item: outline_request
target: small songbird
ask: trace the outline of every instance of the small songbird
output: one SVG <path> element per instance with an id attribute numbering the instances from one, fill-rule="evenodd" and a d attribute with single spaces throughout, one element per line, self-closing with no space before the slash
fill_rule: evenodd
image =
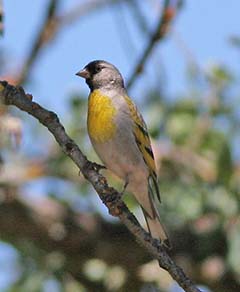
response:
<path id="1" fill-rule="evenodd" d="M 138 202 L 141 206 L 146 220 L 149 231 L 153 238 L 159 239 L 166 247 L 170 247 L 168 237 L 160 221 L 159 214 L 156 205 L 156 198 L 160 201 L 160 197 L 155 163 L 148 132 L 147 127 L 141 115 L 133 101 L 129 97 L 124 86 L 124 81 L 118 69 L 113 65 L 105 61 L 99 60 L 91 62 L 75 75 L 85 78 L 90 89 L 90 93 L 88 103 L 88 113 L 87 124 L 89 136 L 93 146 L 96 152 L 106 167 L 125 182 L 123 192 L 127 189 L 133 194 Z"/>

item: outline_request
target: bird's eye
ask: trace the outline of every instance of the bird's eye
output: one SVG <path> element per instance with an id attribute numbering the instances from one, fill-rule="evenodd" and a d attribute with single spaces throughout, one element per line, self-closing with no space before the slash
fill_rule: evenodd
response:
<path id="1" fill-rule="evenodd" d="M 102 67 L 100 66 L 96 66 L 95 69 L 95 73 L 99 73 L 102 69 Z"/>

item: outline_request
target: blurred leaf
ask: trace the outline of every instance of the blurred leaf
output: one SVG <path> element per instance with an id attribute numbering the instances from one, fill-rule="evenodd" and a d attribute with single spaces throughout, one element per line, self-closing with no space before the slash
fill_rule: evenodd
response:
<path id="1" fill-rule="evenodd" d="M 230 266 L 237 275 L 239 280 L 240 274 L 240 264 L 239 266 L 240 260 L 240 255 L 239 251 L 240 247 L 240 224 L 238 220 L 231 228 L 228 232 L 228 239 L 229 249 L 227 258 L 230 265 Z"/>
<path id="2" fill-rule="evenodd" d="M 238 210 L 238 202 L 237 202 L 235 197 L 229 190 L 219 186 L 209 191 L 209 192 L 206 203 L 211 209 L 216 211 L 220 213 L 223 217 L 227 217 L 228 218 L 237 214 Z"/>
<path id="3" fill-rule="evenodd" d="M 175 104 L 172 106 L 171 111 L 175 113 L 186 113 L 190 114 L 195 115 L 198 113 L 200 104 L 198 100 L 197 99 L 193 99 L 181 97 L 179 101 L 178 99 Z"/>
<path id="4" fill-rule="evenodd" d="M 166 127 L 167 134 L 171 137 L 170 138 L 178 144 L 182 144 L 194 129 L 195 123 L 195 119 L 191 114 L 187 113 L 175 113 L 170 116 L 169 116 Z"/>
<path id="5" fill-rule="evenodd" d="M 220 132 L 219 130 L 212 128 L 205 133 L 200 146 L 201 146 L 200 151 L 201 153 L 205 153 L 207 155 L 213 155 L 213 157 L 217 158 L 218 156 L 218 154 L 221 150 L 223 144 L 226 143 L 226 139 L 227 139 L 223 132 Z"/>
<path id="6" fill-rule="evenodd" d="M 233 75 L 227 67 L 219 64 L 211 64 L 208 68 L 206 73 L 207 73 L 206 77 L 207 76 L 210 83 L 211 84 L 218 87 L 222 89 L 229 85 L 234 81 L 234 77 Z"/>
<path id="7" fill-rule="evenodd" d="M 228 186 L 232 175 L 233 169 L 231 153 L 230 145 L 229 147 L 228 143 L 223 143 L 221 146 L 219 153 L 218 160 L 217 165 L 218 163 L 218 181 Z"/>
<path id="8" fill-rule="evenodd" d="M 12 292 L 27 292 L 25 291 L 32 292 L 42 292 L 43 288 L 44 278 L 45 280 L 45 274 L 39 271 L 40 272 L 32 273 L 21 283 L 20 282 L 16 288 L 13 288 Z"/>
<path id="9" fill-rule="evenodd" d="M 103 261 L 96 259 L 91 259 L 87 261 L 84 266 L 84 272 L 88 278 L 92 280 L 93 281 L 98 281 L 102 280 L 105 276 L 107 270 L 107 266 L 106 265 Z"/>
<path id="10" fill-rule="evenodd" d="M 175 181 L 172 185 L 168 184 L 161 184 L 161 191 L 168 196 L 164 196 L 164 205 L 166 209 L 166 214 L 170 221 L 172 226 L 180 226 L 184 225 L 187 221 L 195 219 L 199 217 L 202 211 L 202 201 L 201 194 L 198 188 L 193 186 L 191 187 L 185 184 Z"/>

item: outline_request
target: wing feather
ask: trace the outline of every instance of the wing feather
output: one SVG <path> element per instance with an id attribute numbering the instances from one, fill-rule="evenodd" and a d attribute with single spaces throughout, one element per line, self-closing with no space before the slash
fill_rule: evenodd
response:
<path id="1" fill-rule="evenodd" d="M 142 116 L 138 110 L 136 106 L 131 100 L 129 97 L 125 97 L 128 104 L 131 115 L 134 121 L 134 128 L 133 128 L 135 140 L 138 147 L 149 170 L 149 179 L 148 177 L 149 193 L 154 198 L 154 194 L 156 194 L 160 202 L 160 196 L 156 171 L 156 167 L 153 153 L 152 151 L 150 139 L 148 133 L 147 127 L 144 121 Z"/>

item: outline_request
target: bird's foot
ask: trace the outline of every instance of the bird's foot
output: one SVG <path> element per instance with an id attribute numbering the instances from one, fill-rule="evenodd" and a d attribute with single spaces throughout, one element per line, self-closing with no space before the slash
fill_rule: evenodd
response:
<path id="1" fill-rule="evenodd" d="M 106 167 L 95 162 L 87 161 L 86 162 L 85 167 L 90 170 L 94 170 L 94 171 L 98 172 L 102 169 L 106 169 Z"/>
<path id="2" fill-rule="evenodd" d="M 99 164 L 95 162 L 92 162 L 92 166 L 94 169 L 94 170 L 98 172 L 102 169 L 106 169 L 107 168 L 103 165 Z"/>

